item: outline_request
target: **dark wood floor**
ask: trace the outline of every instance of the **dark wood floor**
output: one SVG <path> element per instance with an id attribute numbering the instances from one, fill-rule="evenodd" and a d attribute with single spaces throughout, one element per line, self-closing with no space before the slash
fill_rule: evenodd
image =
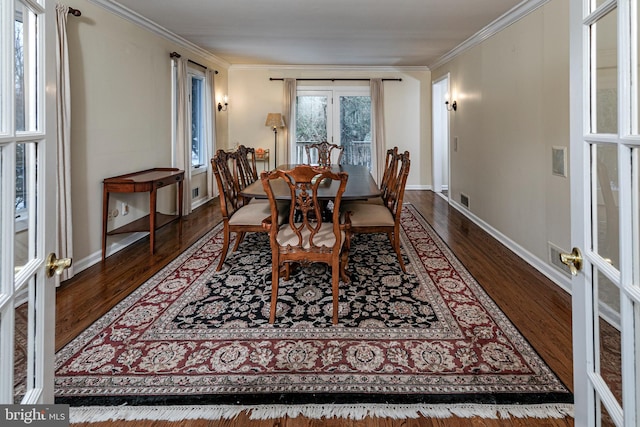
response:
<path id="1" fill-rule="evenodd" d="M 413 203 L 461 261 L 566 385 L 572 390 L 571 300 L 569 295 L 447 204 L 445 200 L 429 191 L 407 191 L 405 201 Z M 109 257 L 104 261 L 80 273 L 60 287 L 57 292 L 56 350 L 61 348 L 220 221 L 218 201 L 213 201 L 195 211 L 183 220 L 181 237 L 176 224 L 171 224 L 158 231 L 156 239 L 156 253 L 150 257 L 148 237 Z M 232 420 L 166 422 L 150 421 L 74 424 L 84 426 L 117 425 L 144 427 L 208 426 L 287 427 L 335 426 L 358 427 L 383 427 L 500 426 L 539 427 L 573 426 L 573 419 L 502 419 L 410 419 L 370 418 L 360 421 L 340 419 L 316 420 L 299 417 L 259 421 L 247 419 L 246 413 Z"/>

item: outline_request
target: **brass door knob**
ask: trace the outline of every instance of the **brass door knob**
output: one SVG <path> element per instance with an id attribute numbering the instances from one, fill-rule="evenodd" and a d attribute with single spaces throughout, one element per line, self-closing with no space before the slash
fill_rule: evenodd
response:
<path id="1" fill-rule="evenodd" d="M 46 263 L 46 274 L 49 279 L 55 274 L 60 275 L 65 269 L 69 268 L 72 264 L 72 258 L 67 258 L 57 259 L 56 254 L 52 252 L 48 255 Z"/>
<path id="2" fill-rule="evenodd" d="M 583 261 L 580 249 L 576 247 L 574 247 L 571 254 L 563 253 L 560 254 L 560 258 L 561 262 L 569 267 L 572 275 L 576 276 L 578 272 L 582 269 Z"/>

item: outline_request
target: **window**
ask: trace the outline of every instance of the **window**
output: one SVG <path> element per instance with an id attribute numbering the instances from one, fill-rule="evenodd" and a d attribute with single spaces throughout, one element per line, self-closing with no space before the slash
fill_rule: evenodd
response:
<path id="1" fill-rule="evenodd" d="M 343 87 L 338 88 L 311 90 L 298 90 L 296 105 L 296 145 L 293 150 L 295 163 L 301 163 L 306 162 L 305 145 L 317 142 L 325 141 L 344 146 L 344 153 L 342 159 L 343 164 L 366 165 L 371 171 L 371 103 L 369 87 L 356 87 L 350 88 Z"/>
<path id="2" fill-rule="evenodd" d="M 190 110 L 191 126 L 192 158 L 192 171 L 206 171 L 206 158 L 207 154 L 206 145 L 204 104 L 204 90 L 205 86 L 204 74 L 195 70 L 189 70 L 189 78 L 191 90 L 190 95 Z"/>

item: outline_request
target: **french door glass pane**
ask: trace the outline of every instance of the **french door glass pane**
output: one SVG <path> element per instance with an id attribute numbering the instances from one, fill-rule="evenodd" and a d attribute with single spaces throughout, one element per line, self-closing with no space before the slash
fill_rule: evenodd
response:
<path id="1" fill-rule="evenodd" d="M 364 165 L 371 169 L 371 100 L 370 96 L 339 96 L 340 108 L 340 144 L 345 147 L 343 157 L 341 163 L 355 165 Z"/>
<path id="2" fill-rule="evenodd" d="M 609 260 L 614 267 L 619 268 L 619 242 L 618 175 L 618 160 L 617 147 L 612 144 L 597 144 L 595 164 L 596 172 L 596 194 L 592 202 L 596 204 L 596 233 L 593 240 L 598 243 L 595 248 L 599 255 Z"/>
<path id="3" fill-rule="evenodd" d="M 14 403 L 19 404 L 27 391 L 28 363 L 28 341 L 29 321 L 28 317 L 29 311 L 29 303 L 25 302 L 15 308 L 15 319 L 14 352 Z"/>
<path id="4" fill-rule="evenodd" d="M 15 268 L 16 274 L 22 268 L 31 260 L 35 258 L 35 226 L 36 222 L 34 216 L 36 213 L 35 208 L 35 195 L 32 190 L 35 189 L 36 143 L 21 143 L 16 145 L 16 179 L 15 202 L 15 227 L 14 254 Z"/>
<path id="5" fill-rule="evenodd" d="M 595 67 L 592 71 L 595 75 L 592 99 L 592 115 L 591 132 L 596 133 L 618 133 L 618 73 L 617 62 L 618 58 L 617 45 L 617 19 L 616 10 L 610 12 L 591 27 L 591 41 L 595 48 L 592 66 Z"/>
<path id="6" fill-rule="evenodd" d="M 36 81 L 38 77 L 36 73 L 37 59 L 37 16 L 20 2 L 16 2 L 14 34 L 15 56 L 15 125 L 16 131 L 37 131 L 38 114 L 37 101 L 38 97 Z"/>
<path id="7" fill-rule="evenodd" d="M 599 271 L 594 268 L 594 289 L 597 293 L 595 299 L 599 304 L 594 309 L 594 314 L 597 314 L 594 334 L 594 344 L 599 350 L 598 356 L 595 361 L 595 372 L 599 374 L 616 399 L 620 406 L 622 402 L 621 352 L 620 319 L 620 292 L 617 286 Z"/>
<path id="8" fill-rule="evenodd" d="M 296 158 L 294 159 L 296 163 L 302 163 L 306 162 L 306 156 L 304 146 L 309 144 L 328 140 L 327 130 L 328 128 L 328 96 L 324 95 L 298 95 L 296 103 Z"/>
<path id="9" fill-rule="evenodd" d="M 600 427 L 616 427 L 616 426 L 613 420 L 606 409 L 604 404 L 598 399 L 598 406 L 600 414 L 597 415 L 596 425 Z"/>

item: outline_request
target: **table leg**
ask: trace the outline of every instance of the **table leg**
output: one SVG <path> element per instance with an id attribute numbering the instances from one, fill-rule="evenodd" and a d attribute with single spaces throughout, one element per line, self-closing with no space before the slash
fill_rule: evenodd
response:
<path id="1" fill-rule="evenodd" d="M 155 244 L 155 238 L 156 216 L 156 200 L 157 194 L 155 186 L 154 186 L 150 193 L 150 212 L 149 216 L 150 228 L 150 252 L 152 256 L 154 254 Z"/>
<path id="2" fill-rule="evenodd" d="M 182 226 L 183 204 L 183 180 L 180 180 L 178 183 L 178 221 L 179 234 L 181 237 L 182 233 Z"/>
<path id="3" fill-rule="evenodd" d="M 105 188 L 103 190 L 103 207 L 102 230 L 102 259 L 104 262 L 106 255 L 106 245 L 107 233 L 108 217 L 108 213 L 109 191 Z"/>

